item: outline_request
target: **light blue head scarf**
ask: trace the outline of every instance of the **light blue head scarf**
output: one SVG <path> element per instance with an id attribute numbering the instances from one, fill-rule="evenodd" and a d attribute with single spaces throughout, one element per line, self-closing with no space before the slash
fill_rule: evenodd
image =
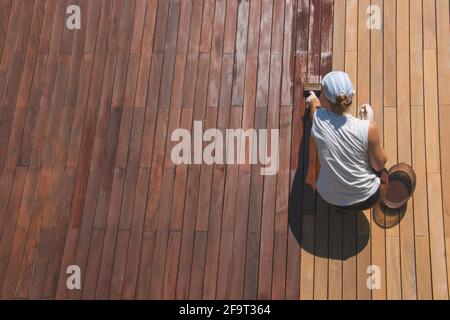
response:
<path id="1" fill-rule="evenodd" d="M 336 103 L 336 97 L 342 94 L 350 98 L 354 96 L 355 92 L 352 83 L 347 73 L 340 71 L 334 71 L 329 73 L 323 78 L 322 83 L 324 90 L 325 95 L 328 100 L 332 103 Z"/>

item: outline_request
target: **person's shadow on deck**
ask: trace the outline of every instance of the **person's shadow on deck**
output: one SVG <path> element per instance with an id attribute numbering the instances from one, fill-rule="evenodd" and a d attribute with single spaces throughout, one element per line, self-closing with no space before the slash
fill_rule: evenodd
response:
<path id="1" fill-rule="evenodd" d="M 309 163 L 309 154 L 311 123 L 306 114 L 302 119 L 304 126 L 304 131 L 298 157 L 298 165 L 290 193 L 289 202 L 288 217 L 289 225 L 296 239 L 301 247 L 310 254 L 320 257 L 338 260 L 346 260 L 356 255 L 365 248 L 368 243 L 370 231 L 369 223 L 363 212 L 353 212 L 345 213 L 337 210 L 333 206 L 329 206 L 320 196 L 307 181 L 307 175 Z"/>

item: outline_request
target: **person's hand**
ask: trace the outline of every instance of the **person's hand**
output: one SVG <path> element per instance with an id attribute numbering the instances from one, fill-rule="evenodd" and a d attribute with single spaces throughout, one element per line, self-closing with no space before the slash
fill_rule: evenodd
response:
<path id="1" fill-rule="evenodd" d="M 372 107 L 368 104 L 364 104 L 360 109 L 359 114 L 359 118 L 362 120 L 368 120 L 373 121 L 374 119 L 374 113 Z"/>
<path id="2" fill-rule="evenodd" d="M 309 96 L 306 100 L 306 105 L 308 108 L 311 107 L 311 106 L 314 102 L 315 101 L 317 100 L 318 103 L 319 100 L 315 93 L 313 92 L 315 91 L 310 91 L 310 95 Z"/>

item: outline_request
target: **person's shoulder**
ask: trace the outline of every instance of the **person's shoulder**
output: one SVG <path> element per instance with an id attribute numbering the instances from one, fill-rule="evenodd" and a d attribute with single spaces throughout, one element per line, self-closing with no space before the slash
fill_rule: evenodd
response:
<path id="1" fill-rule="evenodd" d="M 328 110 L 320 106 L 318 106 L 315 112 L 315 116 L 323 118 L 321 117 L 329 117 Z"/>

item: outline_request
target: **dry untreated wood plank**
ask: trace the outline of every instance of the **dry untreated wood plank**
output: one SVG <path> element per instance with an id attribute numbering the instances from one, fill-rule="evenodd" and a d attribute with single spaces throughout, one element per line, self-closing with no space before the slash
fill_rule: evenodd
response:
<path id="1" fill-rule="evenodd" d="M 384 92 L 383 71 L 384 73 L 383 57 L 384 51 L 383 28 L 379 29 L 371 29 L 370 36 L 371 36 L 370 55 L 371 72 L 370 83 L 370 103 L 374 110 L 375 114 L 375 120 L 379 129 L 379 134 L 384 146 Z M 371 244 L 372 248 L 371 259 L 372 264 L 380 267 L 380 275 L 381 279 L 379 289 L 372 289 L 372 299 L 377 300 L 382 300 L 386 299 L 386 247 L 385 230 L 381 228 L 372 220 L 371 227 Z M 382 0 L 376 0 L 371 2 L 380 8 L 382 16 L 384 8 Z M 380 210 L 378 206 L 372 209 L 372 214 L 377 214 L 377 210 Z"/>
<path id="2" fill-rule="evenodd" d="M 412 160 L 411 139 L 411 126 L 410 103 L 411 99 L 410 94 L 410 43 L 410 31 L 409 27 L 410 11 L 409 2 L 402 0 L 397 3 L 397 60 L 403 62 L 397 66 L 397 107 L 399 116 L 397 120 L 398 134 L 398 161 L 411 165 Z M 409 300 L 417 299 L 416 277 L 415 262 L 416 264 L 414 237 L 414 211 L 412 207 L 408 206 L 404 217 L 401 222 L 400 231 L 400 244 L 402 283 L 402 299 Z"/>
<path id="3" fill-rule="evenodd" d="M 422 106 L 411 108 L 412 148 L 412 160 L 413 168 L 416 174 L 417 181 L 415 193 L 413 197 L 414 219 L 415 244 L 416 248 L 416 257 L 422 257 L 416 260 L 417 294 L 418 299 L 426 299 L 432 297 L 432 290 L 430 266 L 430 245 L 429 241 L 427 185 L 425 151 L 424 110 Z"/>
<path id="4" fill-rule="evenodd" d="M 383 15 L 384 13 L 383 23 L 384 27 L 383 44 L 383 50 L 384 80 L 383 84 L 384 92 L 384 107 L 396 107 L 396 96 L 397 92 L 396 81 L 396 72 L 392 71 L 396 69 L 396 62 L 397 64 L 396 55 L 396 11 L 397 13 L 396 1 L 390 0 L 385 0 L 383 4 L 384 8 Z"/>
<path id="5" fill-rule="evenodd" d="M 394 226 L 386 231 L 386 270 L 387 292 L 387 299 L 402 299 L 402 284 L 401 271 L 399 225 L 398 223 Z M 389 168 L 398 162 L 398 151 L 397 149 L 398 145 L 397 122 L 397 110 L 393 107 L 384 107 L 384 141 L 385 147 L 388 157 L 388 161 L 385 167 Z"/>
<path id="6" fill-rule="evenodd" d="M 450 26 L 449 10 L 449 5 L 448 1 L 442 0 L 436 0 L 436 26 L 437 32 L 436 39 L 437 37 L 438 60 L 438 75 L 439 97 L 439 105 L 450 105 L 450 91 L 445 89 L 445 84 L 450 82 L 450 40 L 449 42 L 450 35 L 449 24 Z"/>

